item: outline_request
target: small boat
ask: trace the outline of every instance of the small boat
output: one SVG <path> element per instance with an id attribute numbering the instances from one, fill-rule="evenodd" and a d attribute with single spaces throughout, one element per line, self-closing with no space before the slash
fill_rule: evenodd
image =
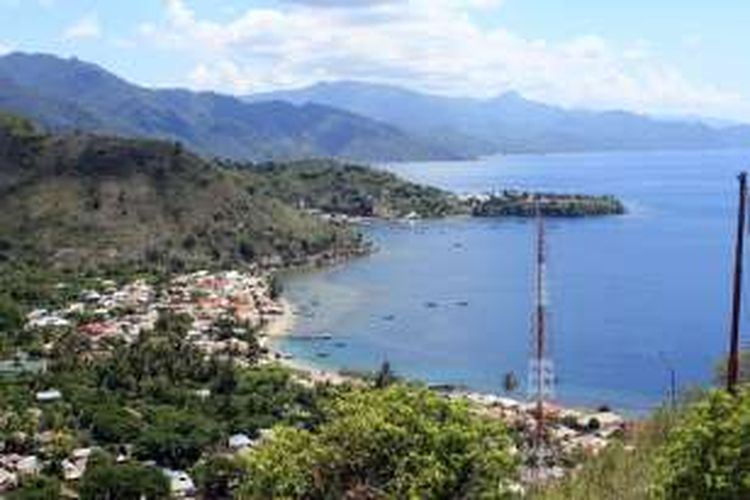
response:
<path id="1" fill-rule="evenodd" d="M 382 319 L 386 321 L 394 321 L 395 319 L 395 315 L 391 314 L 385 316 L 384 315 Z"/>
<path id="2" fill-rule="evenodd" d="M 430 308 L 437 308 L 438 306 L 439 305 L 435 302 L 430 301 L 425 303 L 425 307 Z"/>
<path id="3" fill-rule="evenodd" d="M 326 358 L 330 356 L 330 353 L 322 352 L 318 352 L 316 355 L 317 357 L 322 358 Z"/>

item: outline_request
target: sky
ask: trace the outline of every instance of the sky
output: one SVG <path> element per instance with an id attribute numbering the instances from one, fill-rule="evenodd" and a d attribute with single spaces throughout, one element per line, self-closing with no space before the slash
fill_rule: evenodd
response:
<path id="1" fill-rule="evenodd" d="M 298 87 L 318 82 L 345 79 L 394 84 L 439 94 L 488 98 L 514 89 L 529 98 L 568 107 L 598 109 L 623 109 L 663 116 L 697 115 L 750 122 L 750 0 L 731 0 L 231 0 L 0 0 L 0 54 L 15 51 L 51 53 L 91 61 L 133 82 L 146 86 L 187 88 L 241 94 Z"/>

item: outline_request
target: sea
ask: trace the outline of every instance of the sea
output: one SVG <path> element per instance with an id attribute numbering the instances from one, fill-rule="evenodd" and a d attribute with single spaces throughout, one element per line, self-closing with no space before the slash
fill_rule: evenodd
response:
<path id="1" fill-rule="evenodd" d="M 737 173 L 750 166 L 750 151 L 624 152 L 495 156 L 468 162 L 397 163 L 379 166 L 409 179 L 468 195 L 506 189 L 542 190 L 563 193 L 612 194 L 627 204 L 626 216 L 546 220 L 548 261 L 547 284 L 549 354 L 554 366 L 554 400 L 564 405 L 607 406 L 629 413 L 644 413 L 666 402 L 673 373 L 680 391 L 710 384 L 727 348 L 737 204 Z M 432 384 L 450 384 L 481 392 L 504 394 L 503 376 L 512 371 L 521 383 L 513 397 L 524 397 L 532 345 L 532 325 L 535 221 L 521 218 L 454 219 L 367 223 L 361 228 L 379 249 L 374 254 L 327 269 L 292 273 L 284 279 L 285 295 L 298 309 L 293 336 L 277 341 L 276 347 L 304 362 L 328 370 L 374 371 L 386 360 L 398 375 Z M 742 320 L 747 324 L 748 306 Z"/>

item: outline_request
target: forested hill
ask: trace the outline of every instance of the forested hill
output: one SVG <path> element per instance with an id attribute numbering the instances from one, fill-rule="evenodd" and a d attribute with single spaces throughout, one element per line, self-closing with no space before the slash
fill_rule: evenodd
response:
<path id="1" fill-rule="evenodd" d="M 296 105 L 281 101 L 258 103 L 247 103 L 233 97 L 212 93 L 181 90 L 158 90 L 136 86 L 97 66 L 74 59 L 63 59 L 49 55 L 15 53 L 0 58 L 0 108 L 26 116 L 53 130 L 78 130 L 127 136 L 156 138 L 179 141 L 201 154 L 247 160 L 329 157 L 375 161 L 453 159 L 459 156 L 445 146 L 412 136 L 393 126 L 349 112 L 314 103 Z"/>
<path id="2" fill-rule="evenodd" d="M 351 227 L 309 213 L 308 208 L 336 214 L 400 217 L 413 213 L 422 217 L 444 215 L 456 211 L 456 199 L 451 194 L 402 180 L 395 175 L 360 166 L 322 160 L 257 165 L 230 161 L 207 161 L 185 149 L 180 143 L 78 134 L 50 134 L 39 132 L 30 121 L 0 112 L 0 260 L 24 260 L 74 268 L 90 266 L 127 264 L 139 267 L 166 267 L 172 270 L 268 261 L 284 264 L 303 262 L 310 258 L 340 258 L 363 250 L 361 239 Z"/>
<path id="3" fill-rule="evenodd" d="M 106 265 L 167 266 L 172 269 L 272 259 L 289 262 L 322 252 L 348 252 L 357 243 L 350 230 L 306 215 L 276 198 L 256 191 L 257 185 L 252 178 L 239 171 L 221 168 L 182 149 L 180 144 L 77 134 L 56 136 L 37 133 L 23 120 L 5 117 L 0 128 L 0 246 L 3 259 L 52 263 L 56 266 L 73 267 Z"/>

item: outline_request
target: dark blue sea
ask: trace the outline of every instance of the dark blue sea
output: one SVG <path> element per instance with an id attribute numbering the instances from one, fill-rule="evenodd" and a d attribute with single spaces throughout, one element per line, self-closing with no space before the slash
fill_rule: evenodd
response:
<path id="1" fill-rule="evenodd" d="M 549 293 L 551 350 L 557 377 L 556 398 L 560 403 L 580 405 L 608 404 L 627 412 L 645 412 L 666 399 L 670 368 L 675 370 L 680 387 L 711 383 L 716 364 L 726 350 L 738 172 L 750 166 L 750 152 L 712 151 L 499 156 L 473 162 L 397 164 L 384 166 L 406 178 L 463 193 L 478 193 L 507 188 L 617 195 L 630 210 L 626 216 L 548 221 Z M 286 295 L 298 308 L 296 334 L 332 334 L 332 341 L 283 340 L 278 347 L 320 367 L 375 370 L 386 358 L 400 375 L 433 383 L 461 384 L 475 390 L 502 393 L 502 374 L 512 370 L 524 382 L 530 353 L 534 221 L 512 218 L 489 220 L 466 219 L 370 224 L 364 230 L 378 244 L 378 253 L 328 270 L 295 274 L 286 280 Z"/>

